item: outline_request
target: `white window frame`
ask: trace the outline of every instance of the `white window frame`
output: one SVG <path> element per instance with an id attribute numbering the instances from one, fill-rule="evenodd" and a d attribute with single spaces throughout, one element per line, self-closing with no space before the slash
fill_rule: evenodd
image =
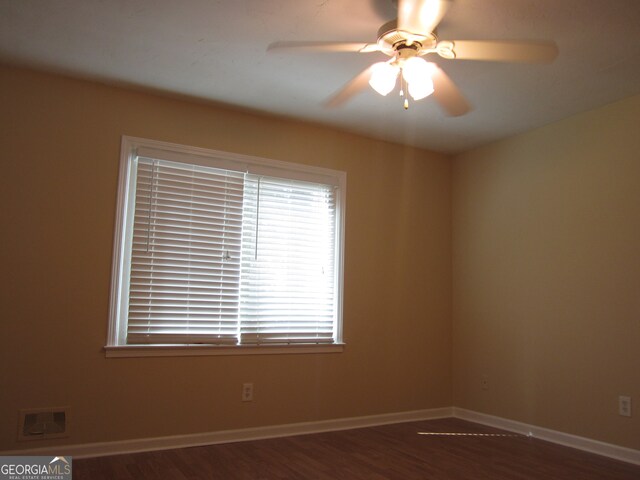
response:
<path id="1" fill-rule="evenodd" d="M 346 172 L 324 168 L 177 144 L 127 136 L 122 136 L 114 241 L 108 336 L 105 351 L 106 357 L 177 356 L 268 354 L 330 353 L 343 351 L 342 326 L 345 203 L 346 197 Z M 155 344 L 143 345 L 126 344 L 123 340 L 127 321 L 121 316 L 123 304 L 121 282 L 128 282 L 129 269 L 125 262 L 127 221 L 131 221 L 131 216 L 128 217 L 132 164 L 140 148 L 161 151 L 164 159 L 188 157 L 190 163 L 221 168 L 226 164 L 236 171 L 240 165 L 247 172 L 277 176 L 280 171 L 283 177 L 317 182 L 319 178 L 326 178 L 326 183 L 336 185 L 338 189 L 336 197 L 336 239 L 337 243 L 335 300 L 336 310 L 336 340 L 331 344 L 303 345 L 205 345 L 199 344 L 159 345 Z"/>

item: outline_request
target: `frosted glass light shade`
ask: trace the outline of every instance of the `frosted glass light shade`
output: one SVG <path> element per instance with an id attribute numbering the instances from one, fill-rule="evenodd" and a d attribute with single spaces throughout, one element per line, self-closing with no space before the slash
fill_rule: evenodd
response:
<path id="1" fill-rule="evenodd" d="M 431 67 L 425 60 L 419 57 L 412 57 L 405 62 L 402 69 L 404 78 L 409 84 L 414 83 L 420 83 L 431 78 Z"/>
<path id="2" fill-rule="evenodd" d="M 408 91 L 412 98 L 417 101 L 426 97 L 430 95 L 434 92 L 434 87 L 431 78 L 428 78 L 419 82 L 408 83 Z"/>
<path id="3" fill-rule="evenodd" d="M 372 74 L 370 78 L 369 83 L 373 89 L 381 95 L 385 96 L 395 88 L 396 80 L 399 72 L 398 68 L 393 66 L 386 62 L 380 62 L 371 66 Z"/>
<path id="4" fill-rule="evenodd" d="M 434 89 L 433 82 L 431 77 L 433 68 L 431 64 L 430 64 L 420 57 L 412 57 L 405 62 L 402 70 L 404 78 L 408 85 L 408 91 L 414 100 L 419 100 L 428 96 L 433 93 Z"/>

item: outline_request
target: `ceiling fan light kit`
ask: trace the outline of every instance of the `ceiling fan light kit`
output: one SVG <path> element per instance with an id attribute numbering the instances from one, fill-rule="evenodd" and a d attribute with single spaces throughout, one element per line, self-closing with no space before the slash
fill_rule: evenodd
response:
<path id="1" fill-rule="evenodd" d="M 432 94 L 434 90 L 432 75 L 434 67 L 423 59 L 415 56 L 408 58 L 403 58 L 399 56 L 392 61 L 388 62 L 379 62 L 371 66 L 371 76 L 369 80 L 370 86 L 378 93 L 385 96 L 395 89 L 397 79 L 401 71 L 401 81 L 406 84 L 408 92 L 415 101 L 420 100 Z M 400 88 L 400 96 L 404 96 L 404 89 Z M 408 103 L 405 98 L 405 108 L 408 108 Z"/>
<path id="2" fill-rule="evenodd" d="M 435 66 L 420 57 L 428 53 L 437 52 L 437 38 L 434 32 L 425 35 L 402 31 L 397 28 L 397 21 L 394 20 L 383 25 L 378 32 L 377 50 L 393 58 L 387 62 L 380 62 L 372 66 L 372 73 L 369 83 L 374 90 L 380 94 L 385 96 L 394 89 L 398 73 L 402 73 L 401 79 L 406 85 L 406 89 L 414 101 L 420 100 L 432 94 L 434 90 L 432 76 L 435 70 Z M 408 100 L 405 96 L 405 88 L 400 87 L 400 96 L 405 97 L 403 105 L 408 110 Z M 446 42 L 446 48 L 452 51 L 452 42 Z M 384 68 L 379 64 L 388 64 L 391 68 Z M 370 45 L 365 48 L 371 50 Z"/>
<path id="3" fill-rule="evenodd" d="M 473 60 L 539 63 L 550 63 L 558 56 L 558 49 L 554 41 L 493 41 L 439 40 L 435 32 L 437 26 L 449 7 L 451 0 L 398 0 L 398 19 L 383 24 L 378 31 L 377 43 L 311 42 L 277 42 L 269 46 L 269 50 L 296 48 L 310 50 L 365 53 L 380 52 L 392 58 L 384 62 L 375 63 L 356 76 L 331 98 L 326 102 L 326 106 L 339 106 L 367 87 L 367 83 L 378 93 L 385 96 L 395 89 L 398 77 L 400 77 L 400 96 L 404 97 L 403 108 L 408 109 L 408 99 L 404 89 L 415 100 L 420 100 L 433 94 L 436 101 L 449 116 L 463 115 L 471 110 L 470 105 L 454 83 L 438 65 L 428 62 L 421 57 L 434 53 L 446 60 Z"/>

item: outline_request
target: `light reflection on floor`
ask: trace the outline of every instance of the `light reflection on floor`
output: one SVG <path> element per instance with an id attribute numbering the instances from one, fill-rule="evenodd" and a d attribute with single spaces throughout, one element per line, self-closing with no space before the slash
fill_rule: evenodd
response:
<path id="1" fill-rule="evenodd" d="M 522 437 L 522 435 L 514 434 L 485 433 L 476 433 L 444 432 L 416 432 L 420 435 L 437 436 L 462 436 L 485 437 Z"/>

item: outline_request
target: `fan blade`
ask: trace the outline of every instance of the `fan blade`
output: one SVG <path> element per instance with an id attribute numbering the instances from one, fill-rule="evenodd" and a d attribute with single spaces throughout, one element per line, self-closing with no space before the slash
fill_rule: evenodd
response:
<path id="1" fill-rule="evenodd" d="M 339 107 L 352 97 L 361 91 L 367 88 L 372 71 L 372 65 L 364 70 L 345 85 L 342 89 L 337 92 L 323 104 L 327 107 Z"/>
<path id="2" fill-rule="evenodd" d="M 454 51 L 456 59 L 499 61 L 519 62 L 530 63 L 550 63 L 558 56 L 558 48 L 555 42 L 551 41 L 454 41 Z"/>
<path id="3" fill-rule="evenodd" d="M 460 91 L 450 78 L 436 64 L 431 64 L 433 68 L 432 78 L 434 86 L 434 91 L 433 95 L 435 99 L 449 116 L 460 116 L 465 114 L 472 109 Z"/>
<path id="4" fill-rule="evenodd" d="M 398 30 L 416 34 L 428 35 L 434 30 L 446 12 L 449 6 L 449 0 L 399 0 L 398 5 L 398 19 L 397 26 Z"/>
<path id="5" fill-rule="evenodd" d="M 357 52 L 365 53 L 379 51 L 378 45 L 361 42 L 335 42 L 313 41 L 281 41 L 272 43 L 267 47 L 267 51 L 288 50 L 320 51 L 331 52 Z"/>

